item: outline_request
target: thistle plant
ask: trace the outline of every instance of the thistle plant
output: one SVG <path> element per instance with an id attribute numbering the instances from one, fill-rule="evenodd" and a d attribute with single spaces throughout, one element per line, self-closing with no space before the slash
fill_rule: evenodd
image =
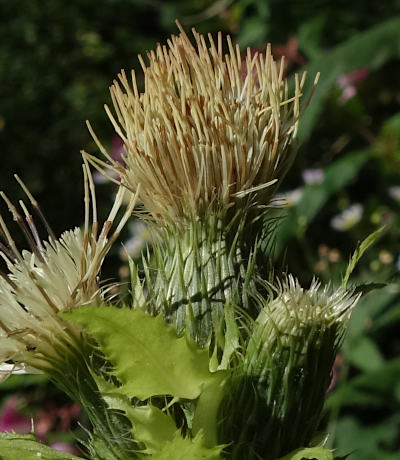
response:
<path id="1" fill-rule="evenodd" d="M 86 218 L 84 228 L 64 233 L 58 240 L 51 232 L 43 243 L 24 202 L 20 202 L 23 216 L 5 195 L 1 194 L 32 248 L 20 253 L 3 218 L 0 223 L 3 240 L 0 250 L 8 271 L 0 279 L 0 357 L 9 371 L 25 366 L 45 373 L 86 410 L 93 425 L 84 455 L 93 459 L 265 459 L 333 459 L 333 454 L 315 441 L 333 362 L 359 294 L 346 285 L 358 258 L 379 233 L 374 234 L 356 251 L 340 287 L 322 286 L 315 280 L 307 290 L 289 273 L 276 278 L 264 249 L 277 227 L 270 210 L 276 191 L 295 158 L 298 124 L 311 95 L 304 99 L 305 74 L 296 78 L 292 91 L 284 77 L 284 64 L 276 65 L 268 45 L 265 54 L 247 52 L 246 56 L 228 40 L 206 38 L 194 31 L 194 46 L 183 30 L 140 61 L 144 76 L 144 90 L 140 93 L 133 71 L 130 80 L 123 71 L 110 89 L 114 108 L 105 110 L 125 146 L 121 163 L 111 158 L 88 122 L 89 130 L 105 159 L 83 152 Z M 123 306 L 115 303 L 98 279 L 103 259 L 138 203 L 135 213 L 153 232 L 153 249 L 143 255 L 143 273 L 130 261 L 131 295 Z M 95 190 L 90 171 L 90 165 L 118 184 L 118 192 L 110 214 L 101 231 L 97 223 Z M 47 458 L 58 458 L 45 447 L 36 445 L 33 439 L 9 435 L 0 439 L 6 460 L 33 449 Z M 129 203 L 114 231 L 110 232 L 125 196 Z M 42 214 L 31 194 L 18 178 L 33 206 Z"/>

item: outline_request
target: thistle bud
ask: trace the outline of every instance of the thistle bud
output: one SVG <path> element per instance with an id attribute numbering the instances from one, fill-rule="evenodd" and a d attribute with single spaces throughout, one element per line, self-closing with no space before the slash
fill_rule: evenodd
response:
<path id="1" fill-rule="evenodd" d="M 233 460 L 241 458 L 274 460 L 301 446 L 308 446 L 319 424 L 326 391 L 330 383 L 332 365 L 352 310 L 360 297 L 344 289 L 332 290 L 329 286 L 322 288 L 315 279 L 308 290 L 302 288 L 297 280 L 289 276 L 280 286 L 274 299 L 269 302 L 261 299 L 261 309 L 253 328 L 243 360 L 243 365 L 235 372 L 226 397 L 221 406 L 221 442 L 228 442 L 235 439 L 232 455 Z"/>

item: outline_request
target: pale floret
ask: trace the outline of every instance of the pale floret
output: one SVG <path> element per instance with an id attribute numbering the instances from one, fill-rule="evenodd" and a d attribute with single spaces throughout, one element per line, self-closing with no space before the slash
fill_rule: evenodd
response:
<path id="1" fill-rule="evenodd" d="M 0 368 L 0 378 L 14 369 L 23 369 L 26 364 L 38 369 L 46 369 L 62 356 L 63 351 L 72 350 L 79 343 L 80 327 L 61 319 L 58 312 L 84 305 L 97 305 L 103 303 L 105 291 L 101 288 L 98 276 L 104 258 L 135 206 L 136 198 L 132 195 L 126 211 L 114 231 L 110 234 L 115 217 L 122 204 L 127 190 L 120 188 L 110 213 L 99 234 L 97 218 L 95 192 L 88 165 L 84 163 L 86 216 L 84 230 L 78 228 L 63 233 L 57 240 L 51 231 L 47 241 L 41 241 L 31 216 L 22 201 L 21 207 L 24 211 L 31 234 L 18 211 L 2 192 L 2 197 L 30 243 L 31 251 L 26 250 L 19 252 L 3 218 L 0 215 L 0 226 L 3 242 L 0 247 L 0 255 L 6 263 L 8 274 L 1 273 L 0 282 L 0 363 L 5 363 Z M 92 223 L 89 227 L 89 213 L 90 194 L 92 201 Z M 38 206 L 29 193 L 28 197 L 34 206 Z"/>
<path id="2" fill-rule="evenodd" d="M 291 144 L 297 133 L 298 121 L 301 113 L 300 104 L 305 77 L 297 78 L 293 96 L 289 95 L 288 87 L 283 74 L 284 63 L 278 68 L 268 47 L 265 54 L 248 52 L 244 59 L 238 47 L 234 47 L 228 37 L 227 42 L 228 54 L 224 53 L 221 34 L 216 44 L 210 35 L 207 43 L 203 36 L 194 31 L 195 47 L 182 29 L 180 35 L 171 37 L 167 46 L 158 45 L 156 51 L 148 53 L 148 65 L 140 58 L 144 76 L 145 88 L 143 93 L 139 93 L 134 72 L 131 83 L 123 71 L 110 89 L 116 116 L 106 107 L 107 112 L 118 134 L 124 143 L 123 165 L 108 155 L 89 126 L 93 136 L 109 163 L 105 163 L 89 155 L 86 158 L 99 168 L 108 171 L 112 167 L 126 186 L 135 192 L 140 183 L 139 198 L 154 218 L 180 218 L 188 212 L 200 217 L 212 207 L 223 208 L 238 206 L 267 204 L 292 162 L 295 150 Z"/>
<path id="3" fill-rule="evenodd" d="M 302 288 L 298 280 L 289 274 L 286 279 L 281 283 L 277 296 L 266 309 L 272 312 L 281 310 L 283 321 L 290 318 L 298 320 L 299 325 L 310 321 L 319 322 L 317 321 L 325 322 L 327 326 L 331 323 L 338 322 L 346 323 L 350 316 L 353 308 L 360 298 L 360 294 L 356 294 L 351 290 L 347 290 L 344 288 L 339 288 L 335 290 L 329 285 L 322 287 L 320 282 L 314 278 L 308 290 Z"/>

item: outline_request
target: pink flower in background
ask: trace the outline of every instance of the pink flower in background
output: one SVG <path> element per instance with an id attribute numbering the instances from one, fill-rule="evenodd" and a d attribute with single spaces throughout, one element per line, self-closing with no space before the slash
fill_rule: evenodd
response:
<path id="1" fill-rule="evenodd" d="M 309 168 L 311 169 L 307 169 L 302 172 L 302 178 L 305 184 L 310 185 L 316 184 L 320 184 L 323 181 L 324 177 L 324 172 L 322 169 L 318 168 Z"/>
<path id="2" fill-rule="evenodd" d="M 124 152 L 124 145 L 122 140 L 119 136 L 115 135 L 112 139 L 112 143 L 110 156 L 116 161 L 123 165 L 124 162 L 122 157 Z M 97 171 L 93 172 L 93 179 L 95 183 L 100 184 L 107 182 L 107 178 Z M 110 170 L 108 173 L 112 178 L 118 179 L 115 172 Z"/>
<path id="3" fill-rule="evenodd" d="M 290 36 L 286 44 L 282 44 L 272 45 L 271 50 L 273 56 L 278 62 L 278 69 L 282 62 L 282 58 L 284 58 L 284 70 L 287 71 L 287 69 L 294 65 L 303 66 L 307 64 L 307 60 L 300 54 L 298 47 L 298 40 L 296 36 Z M 250 56 L 253 57 L 257 53 L 261 54 L 265 53 L 265 48 L 259 47 L 254 47 L 250 49 Z M 247 71 L 244 64 L 244 69 L 242 74 L 242 78 L 244 81 L 247 75 Z M 252 72 L 255 76 L 257 72 L 255 67 Z M 243 64 L 245 61 L 247 55 L 243 55 Z"/>
<path id="4" fill-rule="evenodd" d="M 78 417 L 81 410 L 77 404 L 71 404 L 60 406 L 62 407 L 57 406 L 52 402 L 47 402 L 45 409 L 41 410 L 36 414 L 34 426 L 36 435 L 40 441 L 44 440 L 47 434 L 51 431 L 64 432 L 69 430 L 72 424 Z"/>
<path id="5" fill-rule="evenodd" d="M 7 400 L 0 413 L 0 432 L 12 432 L 22 434 L 26 434 L 31 432 L 33 427 L 36 437 L 40 442 L 45 443 L 47 437 L 50 432 L 64 432 L 70 430 L 72 424 L 77 418 L 81 410 L 77 404 L 70 404 L 58 407 L 52 402 L 48 403 L 46 409 L 38 412 L 33 418 L 33 423 L 31 418 L 19 413 L 18 408 L 20 401 L 18 395 L 13 395 Z M 80 454 L 73 444 L 65 442 L 53 442 L 50 446 L 55 449 L 75 454 Z"/>
<path id="6" fill-rule="evenodd" d="M 122 155 L 123 157 L 124 149 L 124 145 L 122 140 L 119 136 L 115 135 L 114 135 L 112 140 L 112 144 L 111 157 L 115 160 L 123 164 Z"/>
<path id="7" fill-rule="evenodd" d="M 369 71 L 368 69 L 359 69 L 348 74 L 344 74 L 338 77 L 337 82 L 338 86 L 342 89 L 342 93 L 339 98 L 339 103 L 343 104 L 356 95 L 357 91 L 356 86 L 367 78 Z"/>
<path id="8" fill-rule="evenodd" d="M 19 400 L 17 395 L 12 395 L 6 402 L 0 414 L 0 432 L 13 432 L 21 434 L 26 434 L 30 432 L 32 428 L 32 423 L 30 418 L 18 412 L 17 408 L 18 406 Z"/>
<path id="9" fill-rule="evenodd" d="M 339 378 L 340 377 L 340 373 L 343 362 L 343 356 L 340 354 L 338 354 L 335 359 L 335 361 L 332 370 L 331 377 L 331 381 L 329 386 L 327 390 L 327 394 L 328 393 L 333 390 L 336 386 Z"/>
<path id="10" fill-rule="evenodd" d="M 296 36 L 290 36 L 286 44 L 280 45 L 272 45 L 272 52 L 275 57 L 284 57 L 287 66 L 292 64 L 296 64 L 300 66 L 303 66 L 307 64 L 307 60 L 300 54 L 298 47 L 298 40 Z"/>

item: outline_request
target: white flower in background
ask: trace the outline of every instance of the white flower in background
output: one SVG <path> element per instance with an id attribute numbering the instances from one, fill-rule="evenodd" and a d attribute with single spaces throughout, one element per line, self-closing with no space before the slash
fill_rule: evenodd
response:
<path id="1" fill-rule="evenodd" d="M 130 232 L 132 236 L 127 240 L 124 243 L 120 250 L 120 256 L 122 260 L 127 260 L 128 256 L 134 259 L 140 257 L 142 252 L 148 244 L 151 244 L 152 236 L 148 226 L 146 222 L 140 220 L 136 220 L 128 226 Z"/>
<path id="2" fill-rule="evenodd" d="M 322 169 L 318 168 L 309 168 L 311 169 L 307 169 L 302 172 L 302 178 L 305 184 L 308 185 L 318 184 L 322 182 L 324 178 L 324 172 Z"/>
<path id="3" fill-rule="evenodd" d="M 363 213 L 363 207 L 360 203 L 355 203 L 337 215 L 332 218 L 331 223 L 332 228 L 338 231 L 346 231 L 354 227 L 358 223 L 359 223 L 362 217 Z"/>
<path id="4" fill-rule="evenodd" d="M 12 215 L 26 237 L 30 250 L 19 251 L 3 218 L 0 213 L 0 256 L 4 261 L 9 273 L 0 272 L 0 365 L 0 379 L 6 377 L 11 371 L 19 372 L 30 367 L 41 370 L 49 370 L 58 365 L 62 367 L 63 357 L 79 345 L 80 329 L 75 325 L 61 319 L 58 312 L 83 305 L 95 305 L 102 302 L 105 292 L 100 286 L 98 276 L 103 260 L 133 210 L 136 199 L 132 194 L 130 204 L 114 231 L 110 234 L 116 216 L 122 204 L 126 189 L 120 188 L 108 217 L 100 232 L 98 228 L 95 192 L 92 178 L 87 162 L 83 166 L 85 182 L 85 223 L 83 231 L 78 228 L 64 232 L 58 240 L 45 219 L 36 201 L 21 180 L 16 177 L 36 212 L 43 222 L 48 232 L 48 241 L 41 240 L 33 219 L 23 201 L 19 201 L 21 212 L 17 209 L 4 193 L 0 192 Z M 90 210 L 90 200 L 92 204 L 92 222 L 89 226 Z"/>
<path id="5" fill-rule="evenodd" d="M 271 207 L 291 207 L 296 205 L 300 200 L 302 196 L 304 188 L 300 187 L 293 190 L 280 193 L 276 194 L 271 203 Z"/>
<path id="6" fill-rule="evenodd" d="M 395 200 L 396 202 L 400 204 L 400 186 L 391 186 L 393 187 L 389 187 L 388 192 L 389 196 Z"/>

